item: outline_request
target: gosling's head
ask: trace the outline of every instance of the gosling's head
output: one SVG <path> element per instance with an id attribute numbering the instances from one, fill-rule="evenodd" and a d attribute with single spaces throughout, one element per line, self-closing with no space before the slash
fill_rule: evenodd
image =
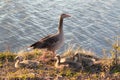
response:
<path id="1" fill-rule="evenodd" d="M 55 59 L 60 60 L 60 55 L 56 55 Z"/>
<path id="2" fill-rule="evenodd" d="M 23 57 L 21 56 L 16 56 L 15 58 L 15 62 L 16 60 L 23 61 Z"/>
<path id="3" fill-rule="evenodd" d="M 76 62 L 78 61 L 79 57 L 79 53 L 76 53 L 73 57 L 73 61 Z"/>

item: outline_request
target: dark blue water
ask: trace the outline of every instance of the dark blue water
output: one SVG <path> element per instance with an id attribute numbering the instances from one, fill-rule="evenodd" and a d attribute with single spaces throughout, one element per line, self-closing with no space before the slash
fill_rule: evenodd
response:
<path id="1" fill-rule="evenodd" d="M 65 50 L 69 45 L 70 44 L 76 46 L 78 45 L 86 49 L 89 49 L 95 52 L 99 55 L 101 55 L 101 52 L 103 48 L 109 50 L 111 49 L 111 45 L 109 44 L 109 40 L 114 41 L 114 37 L 120 34 L 120 0 L 72 0 L 66 1 L 68 0 L 0 0 L 0 51 L 3 51 L 9 48 L 10 50 L 15 51 L 15 52 L 24 48 L 39 40 L 41 38 L 49 34 L 55 33 L 57 31 L 59 15 L 62 13 L 66 13 L 71 14 L 72 18 L 66 18 L 64 21 L 64 25 L 65 43 L 64 45 L 61 49 Z"/>

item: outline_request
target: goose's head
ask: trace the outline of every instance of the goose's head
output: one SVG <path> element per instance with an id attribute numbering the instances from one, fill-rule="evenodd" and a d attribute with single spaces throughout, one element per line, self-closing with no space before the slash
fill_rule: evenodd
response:
<path id="1" fill-rule="evenodd" d="M 15 58 L 15 62 L 16 60 L 23 61 L 23 57 L 21 56 L 16 56 Z"/>
<path id="2" fill-rule="evenodd" d="M 56 55 L 56 57 L 54 57 L 58 60 L 60 60 L 60 55 Z"/>
<path id="3" fill-rule="evenodd" d="M 70 15 L 66 14 L 61 14 L 61 18 L 63 18 L 72 17 Z"/>
<path id="4" fill-rule="evenodd" d="M 79 53 L 76 53 L 73 57 L 73 61 L 76 62 L 79 60 Z"/>

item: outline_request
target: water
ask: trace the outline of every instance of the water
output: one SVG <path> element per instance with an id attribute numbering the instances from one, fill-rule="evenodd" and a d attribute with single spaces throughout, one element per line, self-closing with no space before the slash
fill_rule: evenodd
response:
<path id="1" fill-rule="evenodd" d="M 120 0 L 76 0 L 78 1 L 72 0 L 67 1 L 63 0 L 0 0 L 0 51 L 3 51 L 8 48 L 13 51 L 15 51 L 15 52 L 24 48 L 39 40 L 41 38 L 49 34 L 55 33 L 57 31 L 59 15 L 62 13 L 66 13 L 71 14 L 72 18 L 65 18 L 64 22 L 65 44 L 64 45 L 61 49 L 65 50 L 68 46 L 70 44 L 77 46 L 78 45 L 86 49 L 89 49 L 95 52 L 99 55 L 103 54 L 101 52 L 103 48 L 109 50 L 111 49 L 111 45 L 109 43 L 107 39 L 111 39 L 113 42 L 113 37 L 120 34 L 120 4 L 119 6 Z"/>

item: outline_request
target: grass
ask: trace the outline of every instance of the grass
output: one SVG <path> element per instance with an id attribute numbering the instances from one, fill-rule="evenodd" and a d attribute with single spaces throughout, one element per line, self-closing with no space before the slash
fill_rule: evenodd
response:
<path id="1" fill-rule="evenodd" d="M 40 61 L 39 67 L 34 69 L 21 68 L 17 69 L 14 66 L 15 63 L 14 58 L 19 55 L 19 56 L 23 56 L 25 59 L 34 60 L 39 60 L 39 58 L 44 52 L 45 51 L 39 50 L 35 50 L 28 52 L 20 52 L 17 54 L 9 52 L 10 51 L 5 52 L 1 52 L 0 55 L 0 72 L 1 70 L 0 76 L 0 80 L 4 79 L 13 80 L 17 79 L 18 80 L 49 80 L 47 79 L 52 80 L 115 80 L 120 79 L 120 62 L 117 58 L 117 64 L 114 64 L 114 58 L 107 58 L 105 59 L 99 58 L 96 56 L 95 56 L 93 52 L 82 49 L 79 48 L 75 50 L 76 49 L 69 48 L 68 50 L 64 52 L 63 57 L 73 56 L 75 53 L 79 53 L 82 56 L 89 58 L 97 58 L 98 60 L 96 63 L 91 66 L 89 66 L 87 60 L 82 59 L 82 63 L 84 70 L 74 71 L 69 68 L 58 69 L 54 67 L 54 65 L 55 61 L 49 61 L 45 63 L 44 63 Z M 52 56 L 48 55 L 46 56 L 49 58 Z M 49 53 L 51 52 L 46 52 Z"/>

